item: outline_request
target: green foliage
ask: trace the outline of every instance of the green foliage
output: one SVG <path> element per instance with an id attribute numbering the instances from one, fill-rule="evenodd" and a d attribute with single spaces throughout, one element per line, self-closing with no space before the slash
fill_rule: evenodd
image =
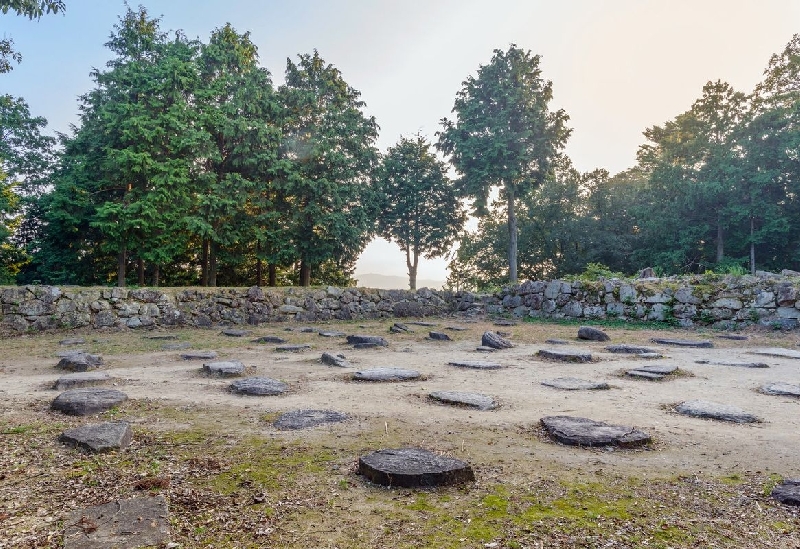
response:
<path id="1" fill-rule="evenodd" d="M 431 259 L 445 255 L 466 221 L 466 216 L 457 198 L 453 187 L 446 174 L 447 166 L 434 156 L 425 138 L 418 136 L 414 139 L 403 138 L 383 157 L 377 180 L 376 191 L 380 201 L 380 214 L 378 220 L 378 230 L 380 235 L 397 243 L 406 256 L 410 289 L 416 289 L 416 278 L 419 255 Z"/>
<path id="2" fill-rule="evenodd" d="M 508 247 L 508 278 L 512 283 L 517 281 L 517 243 L 516 200 L 521 199 L 550 176 L 553 164 L 571 131 L 565 127 L 568 117 L 563 110 L 550 111 L 548 105 L 552 98 L 552 83 L 542 78 L 539 56 L 512 45 L 507 51 L 495 50 L 490 63 L 479 67 L 477 77 L 469 76 L 458 93 L 454 105 L 455 120 L 443 119 L 437 147 L 448 156 L 461 177 L 459 183 L 461 195 L 474 199 L 475 212 L 483 217 L 488 214 L 487 202 L 492 188 L 499 185 L 501 198 L 507 209 Z"/>
<path id="3" fill-rule="evenodd" d="M 26 17 L 31 20 L 40 18 L 46 13 L 56 13 L 65 11 L 65 6 L 62 0 L 0 0 L 0 12 L 6 14 L 11 11 L 18 15 Z M 4 36 L 0 41 L 0 74 L 10 72 L 13 68 L 12 61 L 20 63 L 22 59 L 21 54 L 14 50 L 12 39 Z"/>

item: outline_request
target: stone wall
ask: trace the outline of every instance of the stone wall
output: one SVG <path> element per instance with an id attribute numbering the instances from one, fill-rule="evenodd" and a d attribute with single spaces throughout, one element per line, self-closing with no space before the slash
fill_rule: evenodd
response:
<path id="1" fill-rule="evenodd" d="M 458 293 L 425 289 L 416 291 L 355 288 L 174 288 L 162 289 L 88 288 L 41 286 L 0 287 L 0 329 L 22 332 L 57 328 L 183 326 L 206 327 L 219 324 L 257 325 L 261 323 L 418 317 L 456 313 L 468 315 L 497 314 L 539 318 L 618 319 L 661 321 L 680 326 L 709 325 L 722 328 L 758 323 L 783 328 L 797 328 L 800 317 L 799 278 L 765 274 L 761 276 L 723 277 L 715 275 L 654 279 L 591 281 L 528 281 L 493 294 Z"/>
<path id="2" fill-rule="evenodd" d="M 789 277 L 764 273 L 759 276 L 736 276 L 702 275 L 656 279 L 590 281 L 530 281 L 505 289 L 498 295 L 500 302 L 488 306 L 487 312 L 546 318 L 624 319 L 668 322 L 678 326 L 710 325 L 719 328 L 729 328 L 757 323 L 782 328 L 797 328 L 800 317 L 800 303 L 799 298 L 800 277 Z"/>

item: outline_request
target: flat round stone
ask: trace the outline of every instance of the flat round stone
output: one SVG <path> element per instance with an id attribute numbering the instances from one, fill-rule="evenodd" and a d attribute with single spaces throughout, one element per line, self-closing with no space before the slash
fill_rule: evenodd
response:
<path id="1" fill-rule="evenodd" d="M 273 396 L 282 394 L 289 390 L 288 385 L 275 379 L 259 377 L 247 378 L 235 381 L 230 386 L 230 390 L 235 393 L 256 396 Z"/>
<path id="2" fill-rule="evenodd" d="M 604 423 L 585 418 L 569 416 L 547 416 L 540 420 L 542 425 L 551 438 L 564 444 L 589 447 L 600 446 L 609 446 L 630 447 L 639 446 L 651 442 L 651 437 L 646 433 L 632 427 Z"/>
<path id="3" fill-rule="evenodd" d="M 92 452 L 98 453 L 127 447 L 132 439 L 132 430 L 130 424 L 126 422 L 108 422 L 104 423 L 84 425 L 64 432 L 59 437 L 60 442 Z"/>
<path id="4" fill-rule="evenodd" d="M 369 344 L 381 346 L 388 346 L 388 341 L 384 338 L 380 336 L 362 335 L 348 335 L 346 338 L 347 343 L 352 345 L 361 344 Z"/>
<path id="5" fill-rule="evenodd" d="M 704 348 L 713 348 L 713 342 L 706 340 L 688 340 L 665 338 L 652 338 L 651 341 L 657 344 L 683 347 Z"/>
<path id="6" fill-rule="evenodd" d="M 695 363 L 699 364 L 703 364 L 725 366 L 735 367 L 752 368 L 769 368 L 768 364 L 760 362 L 734 362 L 722 361 L 700 360 L 696 360 Z"/>
<path id="7" fill-rule="evenodd" d="M 243 337 L 251 334 L 252 332 L 248 330 L 236 329 L 226 329 L 221 332 L 221 334 L 226 336 L 233 337 Z"/>
<path id="8" fill-rule="evenodd" d="M 655 352 L 651 353 L 640 353 L 637 355 L 639 358 L 648 359 L 657 359 L 664 358 L 664 354 L 663 356 L 662 354 Z"/>
<path id="9" fill-rule="evenodd" d="M 275 347 L 276 352 L 300 352 L 305 351 L 311 349 L 311 345 L 305 344 L 289 344 L 285 345 L 280 345 Z"/>
<path id="10" fill-rule="evenodd" d="M 537 352 L 537 356 L 547 359 L 565 362 L 585 363 L 593 361 L 591 353 L 581 351 L 557 350 L 542 349 Z"/>
<path id="11" fill-rule="evenodd" d="M 402 448 L 380 450 L 364 456 L 359 459 L 358 473 L 364 476 L 373 483 L 394 487 L 429 487 L 458 484 L 475 481 L 474 472 L 468 464 L 460 460 L 435 454 L 426 450 L 414 448 Z"/>
<path id="12" fill-rule="evenodd" d="M 453 391 L 436 391 L 430 393 L 429 397 L 433 400 L 446 404 L 462 406 L 473 408 L 484 411 L 495 409 L 498 405 L 496 401 L 490 396 L 476 393 Z"/>
<path id="13" fill-rule="evenodd" d="M 383 347 L 383 345 L 373 342 L 365 342 L 363 343 L 359 343 L 353 344 L 353 348 L 361 350 L 366 349 L 376 349 L 380 347 Z"/>
<path id="14" fill-rule="evenodd" d="M 183 350 L 191 348 L 191 343 L 185 342 L 178 342 L 176 343 L 169 343 L 162 345 L 161 349 L 167 351 Z"/>
<path id="15" fill-rule="evenodd" d="M 281 344 L 286 343 L 286 339 L 276 336 L 263 336 L 251 341 L 257 343 L 262 343 Z"/>
<path id="16" fill-rule="evenodd" d="M 765 348 L 748 351 L 752 354 L 782 358 L 800 359 L 800 351 L 782 348 Z"/>
<path id="17" fill-rule="evenodd" d="M 787 479 L 774 487 L 771 494 L 774 499 L 783 504 L 796 506 L 800 505 L 800 479 Z"/>
<path id="18" fill-rule="evenodd" d="M 213 359 L 217 357 L 217 353 L 214 351 L 192 351 L 184 353 L 180 355 L 182 359 L 187 360 L 209 360 Z"/>
<path id="19" fill-rule="evenodd" d="M 293 430 L 304 429 L 326 424 L 343 422 L 350 418 L 346 414 L 339 412 L 328 410 L 294 410 L 282 414 L 277 418 L 273 424 L 277 429 L 284 430 Z"/>
<path id="20" fill-rule="evenodd" d="M 460 326 L 456 326 L 452 325 L 450 326 L 446 326 L 445 328 L 446 330 L 457 331 L 466 331 L 469 329 L 468 328 Z"/>
<path id="21" fill-rule="evenodd" d="M 101 385 L 111 382 L 114 379 L 106 372 L 90 371 L 92 372 L 79 372 L 63 375 L 54 383 L 54 389 L 62 391 L 71 389 Z"/>
<path id="22" fill-rule="evenodd" d="M 542 381 L 541 384 L 553 388 L 565 390 L 607 390 L 611 388 L 606 382 L 598 382 L 569 377 L 561 377 Z"/>
<path id="23" fill-rule="evenodd" d="M 503 366 L 497 363 L 492 362 L 478 361 L 451 361 L 447 363 L 449 365 L 461 368 L 473 369 L 486 370 L 494 370 L 501 369 Z"/>
<path id="24" fill-rule="evenodd" d="M 685 415 L 696 417 L 713 419 L 737 423 L 750 423 L 760 421 L 757 417 L 738 408 L 730 405 L 721 404 L 702 400 L 693 400 L 683 402 L 676 407 L 676 412 Z"/>
<path id="25" fill-rule="evenodd" d="M 429 339 L 436 341 L 452 341 L 448 334 L 441 332 L 433 331 L 429 331 Z"/>
<path id="26" fill-rule="evenodd" d="M 674 365 L 658 364 L 660 365 L 653 365 L 643 366 L 635 369 L 635 371 L 645 372 L 658 374 L 663 375 L 669 375 L 674 374 L 678 371 L 678 367 Z"/>
<path id="27" fill-rule="evenodd" d="M 476 348 L 477 353 L 478 352 L 491 353 L 496 351 L 498 349 L 496 349 L 492 347 L 484 346 L 480 346 Z"/>
<path id="28" fill-rule="evenodd" d="M 203 370 L 208 374 L 223 377 L 230 377 L 239 376 L 243 374 L 245 367 L 241 361 L 235 360 L 230 361 L 220 361 L 203 364 Z"/>
<path id="29" fill-rule="evenodd" d="M 333 338 L 344 337 L 347 335 L 343 332 L 333 331 L 321 331 L 317 334 L 322 337 Z"/>
<path id="30" fill-rule="evenodd" d="M 796 385 L 782 382 L 773 382 L 764 384 L 760 387 L 759 391 L 764 394 L 770 395 L 783 396 L 800 397 L 800 385 Z"/>
<path id="31" fill-rule="evenodd" d="M 436 325 L 438 324 L 429 322 L 421 321 L 410 321 L 406 323 L 410 324 L 415 325 L 423 327 L 433 327 L 438 326 Z"/>
<path id="32" fill-rule="evenodd" d="M 51 409 L 59 411 L 65 414 L 82 416 L 100 413 L 108 410 L 126 401 L 128 397 L 125 393 L 113 389 L 91 388 L 79 388 L 66 391 L 57 396 L 51 404 Z"/>
<path id="33" fill-rule="evenodd" d="M 610 345 L 605 347 L 605 350 L 611 353 L 622 354 L 640 354 L 657 353 L 656 350 L 649 347 L 640 346 L 625 344 L 619 344 L 615 345 Z"/>
<path id="34" fill-rule="evenodd" d="M 60 346 L 61 345 L 66 345 L 64 346 L 73 345 L 82 345 L 86 343 L 85 339 L 81 338 L 70 338 L 59 341 Z"/>
<path id="35" fill-rule="evenodd" d="M 644 379 L 652 381 L 658 381 L 663 380 L 666 376 L 662 374 L 651 372 L 644 371 L 636 369 L 637 370 L 630 370 L 626 372 L 626 376 L 635 378 Z"/>
<path id="36" fill-rule="evenodd" d="M 144 336 L 145 339 L 160 341 L 167 340 L 177 340 L 178 336 L 170 334 L 165 334 L 167 335 L 152 335 Z"/>
<path id="37" fill-rule="evenodd" d="M 552 345 L 568 345 L 570 342 L 566 340 L 560 339 L 549 339 L 545 340 L 545 343 Z"/>
<path id="38" fill-rule="evenodd" d="M 740 335 L 725 334 L 721 334 L 716 336 L 717 338 L 737 341 L 741 341 L 748 340 L 748 336 Z"/>
<path id="39" fill-rule="evenodd" d="M 420 379 L 421 375 L 418 371 L 408 369 L 396 368 L 375 368 L 361 371 L 358 371 L 353 374 L 353 379 L 359 381 L 403 381 Z"/>

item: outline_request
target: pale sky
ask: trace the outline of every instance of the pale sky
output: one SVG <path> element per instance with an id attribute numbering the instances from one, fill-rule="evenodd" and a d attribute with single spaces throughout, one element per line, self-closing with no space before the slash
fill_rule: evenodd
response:
<path id="1" fill-rule="evenodd" d="M 701 94 L 704 83 L 721 79 L 741 91 L 749 93 L 761 78 L 770 56 L 781 51 L 800 27 L 800 3 L 796 0 L 578 0 L 316 0 L 143 0 L 151 15 L 163 15 L 162 29 L 182 29 L 189 37 L 207 40 L 212 30 L 229 22 L 240 32 L 250 31 L 263 65 L 271 71 L 275 85 L 282 83 L 286 58 L 317 49 L 325 60 L 339 68 L 350 85 L 361 91 L 369 114 L 375 116 L 381 128 L 378 144 L 382 151 L 400 138 L 420 132 L 433 140 L 441 118 L 449 116 L 462 81 L 490 60 L 494 49 L 505 49 L 512 43 L 542 56 L 543 76 L 553 82 L 553 108 L 565 108 L 574 131 L 565 151 L 582 172 L 602 167 L 613 173 L 632 167 L 646 127 L 663 123 L 688 109 Z M 0 36 L 11 37 L 24 60 L 10 74 L 0 75 L 0 92 L 25 97 L 33 114 L 47 117 L 52 131 L 66 132 L 77 119 L 77 97 L 91 89 L 90 70 L 103 67 L 110 56 L 103 45 L 125 7 L 121 0 L 65 0 L 67 13 L 45 16 L 38 22 L 11 15 L 0 15 Z M 397 246 L 378 239 L 369 245 L 359 260 L 356 272 L 406 275 L 405 259 Z M 445 260 L 422 261 L 417 277 L 442 280 L 447 276 Z"/>

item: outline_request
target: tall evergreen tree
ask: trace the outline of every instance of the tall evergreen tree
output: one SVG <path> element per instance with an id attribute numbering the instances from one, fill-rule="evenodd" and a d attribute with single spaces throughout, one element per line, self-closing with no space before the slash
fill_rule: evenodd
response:
<path id="1" fill-rule="evenodd" d="M 403 138 L 384 155 L 378 174 L 376 188 L 381 206 L 378 222 L 379 233 L 386 239 L 395 241 L 405 254 L 410 290 L 415 290 L 420 255 L 432 259 L 446 254 L 464 225 L 466 217 L 457 197 L 452 182 L 447 178 L 447 165 L 435 157 L 428 142 L 420 135 L 413 139 Z"/>
<path id="2" fill-rule="evenodd" d="M 548 106 L 552 98 L 552 83 L 543 79 L 539 56 L 512 45 L 508 51 L 495 50 L 490 64 L 479 67 L 477 77 L 469 76 L 458 93 L 453 110 L 455 120 L 443 119 L 438 146 L 449 158 L 461 176 L 460 183 L 463 196 L 475 199 L 475 212 L 485 216 L 491 188 L 499 185 L 501 198 L 506 207 L 508 236 L 508 279 L 514 284 L 517 280 L 518 229 L 517 222 L 517 202 L 545 180 L 552 168 L 552 164 L 571 132 L 565 125 L 569 117 L 563 110 L 551 111 Z"/>
<path id="3" fill-rule="evenodd" d="M 378 127 L 374 119 L 364 114 L 359 92 L 346 83 L 339 70 L 324 61 L 316 52 L 300 55 L 297 64 L 287 58 L 286 83 L 278 89 L 284 110 L 280 170 L 276 186 L 289 203 L 287 225 L 294 254 L 300 265 L 299 281 L 304 287 L 311 283 L 313 269 L 332 261 L 346 271 L 351 270 L 356 258 L 374 232 L 377 207 L 371 184 L 372 173 L 377 160 L 376 140 Z"/>

